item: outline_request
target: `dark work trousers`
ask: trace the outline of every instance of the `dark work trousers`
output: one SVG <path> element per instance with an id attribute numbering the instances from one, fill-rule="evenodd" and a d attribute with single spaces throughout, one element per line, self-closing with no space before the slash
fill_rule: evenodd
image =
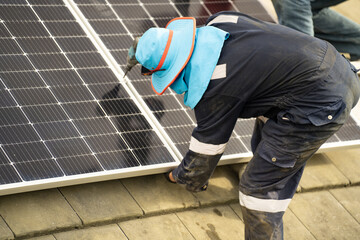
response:
<path id="1" fill-rule="evenodd" d="M 276 117 L 269 119 L 257 118 L 251 142 L 252 146 L 253 156 L 241 178 L 239 198 L 245 225 L 245 239 L 259 240 L 264 239 L 283 239 L 283 226 L 282 217 L 295 192 L 302 175 L 306 162 L 319 148 L 329 138 L 341 127 L 349 116 L 351 108 L 356 104 L 359 96 L 360 83 L 354 68 L 349 72 L 348 62 L 339 55 L 333 67 L 328 76 L 316 91 L 322 91 L 340 98 L 340 102 L 335 103 L 336 107 L 340 112 L 331 113 L 329 106 L 314 113 L 309 113 L 306 103 L 312 102 L 304 96 L 302 105 L 301 99 L 296 107 L 296 111 L 303 109 L 305 114 L 303 119 L 297 120 L 288 113 L 295 109 L 289 109 L 279 112 Z M 320 99 L 314 99 L 313 104 L 317 102 Z M 339 108 L 339 104 L 345 106 Z M 330 118 L 333 121 L 327 122 Z"/>

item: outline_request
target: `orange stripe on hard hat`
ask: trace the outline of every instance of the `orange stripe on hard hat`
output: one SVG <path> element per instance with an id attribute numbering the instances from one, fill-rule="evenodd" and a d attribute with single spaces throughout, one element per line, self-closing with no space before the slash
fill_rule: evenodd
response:
<path id="1" fill-rule="evenodd" d="M 173 30 L 169 29 L 169 34 L 167 42 L 162 56 L 158 65 L 155 69 L 150 72 L 153 72 L 158 71 L 162 66 L 166 58 L 168 51 L 170 47 L 171 42 L 173 35 Z"/>

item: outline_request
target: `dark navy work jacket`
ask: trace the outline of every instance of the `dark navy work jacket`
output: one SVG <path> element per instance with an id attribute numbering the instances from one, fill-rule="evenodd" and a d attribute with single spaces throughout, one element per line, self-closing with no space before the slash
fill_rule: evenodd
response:
<path id="1" fill-rule="evenodd" d="M 224 71 L 219 77 L 212 80 L 202 98 L 195 108 L 197 126 L 193 131 L 189 150 L 182 163 L 173 173 L 179 182 L 196 185 L 187 174 L 191 168 L 190 164 L 201 164 L 208 165 L 210 169 L 216 165 L 229 139 L 238 118 L 247 118 L 263 116 L 273 119 L 283 117 L 297 124 L 309 124 L 320 126 L 336 121 L 341 125 L 345 119 L 337 119 L 345 109 L 350 109 L 355 105 L 359 95 L 359 85 L 353 86 L 353 79 L 356 74 L 350 63 L 339 55 L 335 48 L 327 42 L 280 25 L 264 22 L 237 12 L 219 12 L 208 19 L 207 24 L 221 29 L 231 34 L 225 42 L 217 65 Z M 329 72 L 339 72 L 343 71 L 353 77 L 349 78 L 345 75 L 336 77 L 339 81 L 328 81 Z M 339 67 L 340 71 L 334 71 L 334 67 Z M 334 64 L 340 60 L 343 65 Z M 195 166 L 200 170 L 200 166 Z"/>
<path id="2" fill-rule="evenodd" d="M 264 22 L 236 12 L 221 12 L 210 17 L 207 22 L 214 26 L 230 33 L 230 37 L 225 42 L 217 65 L 226 64 L 226 77 L 210 81 L 209 86 L 202 99 L 195 108 L 195 112 L 198 122 L 198 126 L 193 135 L 200 141 L 217 144 L 226 142 L 230 136 L 235 119 L 262 116 L 273 118 L 281 111 L 287 110 L 285 114 L 295 122 L 304 124 L 311 123 L 315 125 L 323 125 L 335 120 L 337 115 L 345 108 L 343 99 L 349 90 L 350 84 L 345 83 L 335 89 L 331 86 L 326 86 L 324 81 L 335 62 L 338 53 L 334 47 L 327 42 L 280 25 Z M 334 110 L 332 118 L 328 118 L 328 112 L 323 116 L 319 115 L 309 119 L 308 115 L 324 107 L 333 105 Z M 237 23 L 229 22 L 225 18 L 224 22 L 212 21 L 220 15 L 237 16 Z M 220 128 L 224 130 L 217 138 L 213 131 L 219 132 Z M 213 111 L 216 107 L 221 111 Z M 219 114 L 223 116 L 208 116 Z M 227 119 L 233 119 L 230 124 Z"/>

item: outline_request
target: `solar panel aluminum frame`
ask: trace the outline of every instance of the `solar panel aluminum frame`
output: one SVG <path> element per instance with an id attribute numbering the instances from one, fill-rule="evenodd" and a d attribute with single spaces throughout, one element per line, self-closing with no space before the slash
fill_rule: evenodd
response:
<path id="1" fill-rule="evenodd" d="M 47 179 L 37 180 L 26 182 L 7 184 L 0 187 L 0 196 L 32 191 L 74 185 L 111 180 L 125 178 L 134 177 L 152 174 L 156 174 L 163 173 L 169 171 L 174 168 L 180 163 L 176 162 L 172 162 L 170 163 L 165 163 L 153 165 L 145 166 L 140 166 L 122 169 L 110 170 L 103 172 L 99 172 L 83 174 L 60 177 Z"/>

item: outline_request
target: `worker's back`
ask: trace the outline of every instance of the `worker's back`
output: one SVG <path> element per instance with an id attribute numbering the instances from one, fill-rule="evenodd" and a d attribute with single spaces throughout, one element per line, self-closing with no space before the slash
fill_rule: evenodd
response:
<path id="1" fill-rule="evenodd" d="M 338 54 L 334 47 L 326 42 L 280 25 L 264 22 L 236 12 L 221 12 L 209 18 L 208 23 L 230 33 L 230 37 L 225 42 L 218 64 L 226 64 L 226 81 L 211 81 L 206 95 L 211 95 L 219 91 L 224 95 L 235 97 L 244 102 L 243 110 L 239 117 L 252 117 L 262 115 L 269 115 L 279 109 L 283 109 L 292 106 L 295 99 L 300 98 L 319 86 L 334 64 Z M 216 17 L 224 14 L 228 16 L 217 21 Z"/>

